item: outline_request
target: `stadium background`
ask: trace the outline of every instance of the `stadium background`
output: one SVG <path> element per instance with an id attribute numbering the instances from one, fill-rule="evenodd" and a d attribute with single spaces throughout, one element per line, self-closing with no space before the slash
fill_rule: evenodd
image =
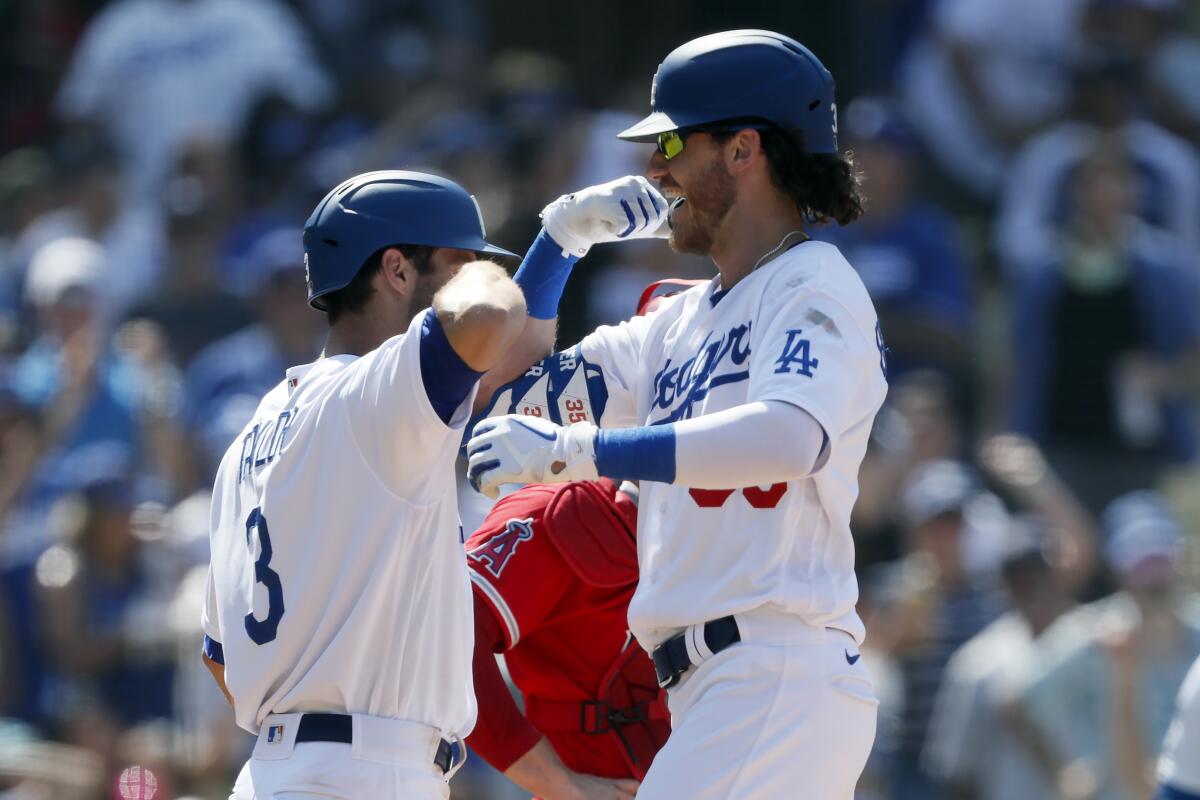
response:
<path id="1" fill-rule="evenodd" d="M 9 0 L 0 11 L 0 798 L 223 797 L 250 746 L 200 665 L 198 614 L 207 554 L 207 488 L 219 453 L 284 367 L 316 355 L 323 319 L 304 306 L 298 229 L 316 200 L 343 177 L 372 168 L 428 168 L 458 179 L 479 197 L 493 240 L 520 253 L 537 231 L 539 208 L 562 192 L 643 169 L 649 151 L 611 138 L 647 106 L 650 77 L 663 54 L 694 35 L 736 27 L 770 27 L 805 41 L 837 76 L 843 145 L 855 149 L 872 203 L 853 228 L 817 232 L 840 243 L 874 295 L 891 349 L 892 391 L 865 465 L 854 525 L 869 638 L 864 651 L 883 696 L 878 739 L 860 798 L 1143 798 L 1152 792 L 1146 770 L 1160 744 L 1183 671 L 1200 650 L 1195 598 L 1200 501 L 1195 463 L 1200 315 L 1196 292 L 1200 230 L 1200 3 L 1169 0 L 865 0 L 632 2 L 301 0 Z M 711 265 L 646 244 L 598 247 L 577 270 L 564 301 L 560 345 L 631 313 L 641 287 L 660 276 L 708 277 Z M 520 797 L 475 759 L 453 783 L 455 799 Z"/>

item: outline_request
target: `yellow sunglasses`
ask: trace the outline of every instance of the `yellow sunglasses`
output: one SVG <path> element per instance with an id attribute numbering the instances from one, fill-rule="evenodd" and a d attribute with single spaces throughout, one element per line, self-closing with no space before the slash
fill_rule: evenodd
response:
<path id="1" fill-rule="evenodd" d="M 657 151 L 663 155 L 665 159 L 669 160 L 680 154 L 684 148 L 684 138 L 686 133 L 676 130 L 662 132 L 657 135 Z"/>
<path id="2" fill-rule="evenodd" d="M 686 137 L 694 132 L 717 133 L 727 133 L 749 128 L 763 130 L 773 127 L 769 124 L 758 122 L 739 123 L 735 122 L 729 122 L 671 130 L 657 134 L 657 151 L 663 155 L 666 160 L 670 160 L 683 152 Z"/>

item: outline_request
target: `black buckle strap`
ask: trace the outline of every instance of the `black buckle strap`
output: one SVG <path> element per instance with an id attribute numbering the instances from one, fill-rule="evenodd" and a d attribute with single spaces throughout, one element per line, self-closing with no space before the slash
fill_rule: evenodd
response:
<path id="1" fill-rule="evenodd" d="M 434 759 L 435 766 L 442 770 L 443 774 L 450 772 L 453 767 L 461 761 L 463 746 L 457 741 L 450 741 L 443 738 L 439 743 Z"/>
<path id="2" fill-rule="evenodd" d="M 349 715 L 326 713 L 305 713 L 301 717 L 297 730 L 295 743 L 312 742 L 353 743 L 353 718 Z M 452 768 L 462 760 L 463 748 L 459 742 L 440 739 L 434 759 L 434 763 L 444 774 L 450 772 Z"/>
<path id="3" fill-rule="evenodd" d="M 688 634 L 686 630 L 659 645 L 652 653 L 659 687 L 665 689 L 673 687 L 679 682 L 680 678 L 693 664 L 688 654 L 686 639 Z M 740 632 L 732 615 L 704 623 L 703 632 L 705 643 L 710 651 L 715 654 L 740 641 Z"/>
<path id="4" fill-rule="evenodd" d="M 649 719 L 649 703 L 643 702 L 631 707 L 617 709 L 611 707 L 606 701 L 585 701 L 580 704 L 580 730 L 585 734 L 605 734 L 614 728 Z"/>

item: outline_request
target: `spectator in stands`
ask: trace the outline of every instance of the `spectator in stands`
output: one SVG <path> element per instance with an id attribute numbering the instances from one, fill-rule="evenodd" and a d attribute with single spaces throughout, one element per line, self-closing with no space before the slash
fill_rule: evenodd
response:
<path id="1" fill-rule="evenodd" d="M 972 505 L 980 500 L 979 488 L 965 467 L 953 461 L 929 462 L 917 470 L 902 495 L 904 520 L 911 552 L 890 570 L 882 587 L 872 592 L 873 599 L 868 624 L 873 648 L 895 660 L 902 682 L 902 705 L 890 778 L 893 800 L 937 800 L 940 796 L 938 787 L 919 762 L 927 738 L 933 706 L 948 661 L 958 648 L 992 622 L 999 613 L 999 599 L 968 571 L 964 557 Z"/>
<path id="2" fill-rule="evenodd" d="M 34 310 L 37 328 L 32 344 L 13 365 L 12 387 L 23 406 L 37 409 L 40 420 L 36 442 L 36 460 L 27 481 L 18 490 L 0 542 L 0 553 L 14 561 L 33 559 L 46 545 L 45 515 L 57 497 L 78 489 L 99 465 L 119 461 L 140 469 L 149 453 L 144 428 L 148 422 L 172 416 L 180 395 L 172 363 L 161 358 L 155 363 L 132 357 L 124 337 L 114 340 L 98 327 L 99 283 L 105 273 L 104 253 L 97 243 L 84 239 L 60 239 L 42 248 L 34 257 L 26 279 L 25 296 Z"/>
<path id="3" fill-rule="evenodd" d="M 255 322 L 209 345 L 189 364 L 185 375 L 186 423 L 194 440 L 198 442 L 207 460 L 202 474 L 208 483 L 227 446 L 253 414 L 261 397 L 282 380 L 287 367 L 311 361 L 321 352 L 321 316 L 307 307 L 301 230 L 293 228 L 281 228 L 261 237 L 244 262 L 252 275 L 250 304 Z"/>
<path id="4" fill-rule="evenodd" d="M 238 210 L 241 187 L 228 150 L 216 143 L 198 143 L 189 146 L 167 182 L 164 203 L 166 218 L 166 247 L 160 272 L 163 278 L 155 293 L 129 311 L 129 318 L 145 319 L 155 323 L 165 332 L 172 360 L 185 365 L 206 345 L 248 324 L 249 316 L 243 303 L 238 300 L 231 278 L 220 271 L 222 246 L 231 221 Z"/>
<path id="5" fill-rule="evenodd" d="M 1135 59 L 1146 82 L 1146 109 L 1154 120 L 1183 138 L 1195 142 L 1200 136 L 1200 87 L 1195 79 L 1200 67 L 1200 41 L 1185 30 L 1185 7 L 1196 5 L 1178 0 L 1091 0 L 1081 22 L 1087 40 L 1122 52 Z"/>
<path id="6" fill-rule="evenodd" d="M 52 150 L 55 162 L 56 193 L 59 201 L 54 208 L 34 219 L 15 242 L 9 257 L 12 271 L 22 274 L 34 252 L 56 239 L 80 237 L 96 241 L 104 248 L 106 270 L 96 286 L 104 328 L 115 324 L 130 305 L 150 292 L 158 282 L 162 259 L 161 223 L 158 210 L 146 204 L 137 205 L 123 201 L 120 191 L 117 153 L 99 132 L 81 130 L 59 138 Z"/>
<path id="7" fill-rule="evenodd" d="M 954 461 L 966 454 L 968 443 L 946 375 L 930 371 L 918 371 L 890 383 L 888 400 L 873 429 L 868 450 L 860 469 L 860 494 L 853 510 L 851 523 L 856 545 L 856 566 L 861 575 L 875 565 L 899 560 L 907 551 L 901 515 L 901 496 L 906 483 L 922 464 L 941 460 Z"/>
<path id="8" fill-rule="evenodd" d="M 841 116 L 841 131 L 864 177 L 869 206 L 859 225 L 846 228 L 827 226 L 815 229 L 815 236 L 836 243 L 859 274 L 873 299 L 887 343 L 889 381 L 898 379 L 914 368 L 935 368 L 964 381 L 970 358 L 972 304 L 970 267 L 957 236 L 953 221 L 946 214 L 914 196 L 913 171 L 918 159 L 918 143 L 908 124 L 885 98 L 861 98 L 852 102 Z"/>
<path id="9" fill-rule="evenodd" d="M 19 348 L 21 289 L 29 253 L 21 253 L 17 244 L 36 220 L 54 207 L 57 194 L 52 160 L 44 148 L 26 147 L 0 156 L 0 359 L 4 359 Z"/>
<path id="10" fill-rule="evenodd" d="M 16 715 L 19 711 L 20 697 L 26 688 L 20 662 L 20 644 L 17 638 L 6 593 L 0 590 L 0 725 L 3 725 L 3 720 Z"/>
<path id="11" fill-rule="evenodd" d="M 1033 530 L 1040 549 L 1049 562 L 1060 590 L 1068 597 L 1079 598 L 1096 583 L 1099 546 L 1095 520 L 1070 489 L 1053 470 L 1036 444 L 1028 438 L 1012 434 L 998 434 L 983 438 L 976 450 L 976 462 L 987 484 L 1002 497 L 1014 512 L 1035 521 Z M 1010 555 L 1014 546 L 1013 537 L 1005 537 L 1006 550 Z M 1032 537 L 1018 537 L 1018 542 L 1028 542 Z"/>
<path id="12" fill-rule="evenodd" d="M 1079 199 L 1072 186 L 1084 164 L 1099 147 L 1109 147 L 1128 162 L 1133 180 L 1130 211 L 1146 224 L 1178 236 L 1183 248 L 1194 249 L 1200 242 L 1200 161 L 1192 146 L 1145 118 L 1141 111 L 1146 88 L 1139 64 L 1129 56 L 1108 48 L 1089 51 L 1074 70 L 1075 91 L 1072 117 L 1027 141 L 1015 159 L 1003 191 L 995 234 L 996 249 L 1009 273 L 1039 269 L 1061 246 L 1072 220 L 1079 214 Z"/>
<path id="13" fill-rule="evenodd" d="M 171 716 L 174 654 L 172 633 L 168 625 L 165 599 L 146 566 L 142 542 L 133 534 L 131 485 L 123 476 L 129 465 L 112 463 L 111 468 L 93 477 L 78 494 L 63 501 L 77 504 L 71 514 L 62 514 L 67 541 L 53 546 L 40 556 L 37 568 L 37 616 L 55 683 L 44 699 L 50 717 L 65 725 L 74 741 L 104 753 L 117 744 L 97 735 L 107 728 L 117 729 L 150 719 Z"/>
<path id="14" fill-rule="evenodd" d="M 155 194 L 188 144 L 200 138 L 232 142 L 257 98 L 271 92 L 284 95 L 300 108 L 315 110 L 333 101 L 333 86 L 312 53 L 308 38 L 292 10 L 279 0 L 120 0 L 104 8 L 89 22 L 55 102 L 60 116 L 68 120 L 93 123 L 108 131 L 124 157 L 129 190 L 135 198 Z"/>
<path id="15" fill-rule="evenodd" d="M 220 248 L 221 280 L 242 298 L 253 294 L 260 271 L 249 259 L 251 252 L 264 236 L 280 228 L 292 228 L 305 219 L 318 198 L 312 198 L 313 187 L 307 183 L 305 172 L 312 147 L 321 135 L 321 125 L 319 121 L 284 98 L 272 95 L 264 98 L 255 106 L 231 155 L 238 186 L 236 208 L 222 237 Z"/>
<path id="16" fill-rule="evenodd" d="M 0 520 L 4 519 L 12 508 L 36 464 L 41 448 L 41 420 L 37 409 L 24 403 L 15 389 L 13 371 L 9 364 L 0 363 Z"/>
<path id="17" fill-rule="evenodd" d="M 923 758 L 927 771 L 955 800 L 1028 800 L 1053 797 L 1057 787 L 1038 762 L 1036 750 L 1020 728 L 1011 723 L 1009 709 L 1035 665 L 1038 641 L 1058 620 L 1076 607 L 1066 588 L 1074 581 L 1052 565 L 1057 559 L 1046 552 L 1052 541 L 1039 520 L 1029 518 L 1013 526 L 1010 552 L 1001 566 L 1000 575 L 1011 609 L 964 645 L 949 661 L 936 702 Z"/>
<path id="18" fill-rule="evenodd" d="M 930 28 L 914 42 L 901 68 L 899 81 L 903 104 L 944 170 L 962 186 L 985 200 L 998 191 L 1014 148 L 1033 131 L 1056 118 L 1067 106 L 1069 91 L 1066 69 L 1078 42 L 1078 18 L 1085 0 L 938 0 L 930 12 Z"/>
<path id="19" fill-rule="evenodd" d="M 1180 551 L 1181 533 L 1178 522 L 1159 496 L 1149 492 L 1137 492 L 1120 498 L 1107 509 L 1102 520 L 1106 535 L 1105 555 L 1122 591 L 1093 605 L 1088 614 L 1068 616 L 1042 639 L 1036 672 L 1020 696 L 1020 711 L 1046 744 L 1045 759 L 1063 794 L 1100 800 L 1134 800 L 1151 796 L 1153 759 L 1170 723 L 1175 696 L 1194 658 L 1200 653 L 1200 628 L 1185 611 L 1189 602 L 1175 570 Z"/>
<path id="20" fill-rule="evenodd" d="M 1135 170 L 1118 147 L 1108 144 L 1095 147 L 1075 172 L 1068 191 L 1071 211 L 1060 246 L 1043 265 L 1013 278 L 1012 428 L 1039 441 L 1055 469 L 1094 514 L 1119 494 L 1151 485 L 1166 463 L 1194 459 L 1196 443 L 1190 396 L 1200 347 L 1200 309 L 1197 305 L 1195 275 L 1188 272 L 1178 240 L 1164 237 L 1147 228 L 1134 215 Z"/>

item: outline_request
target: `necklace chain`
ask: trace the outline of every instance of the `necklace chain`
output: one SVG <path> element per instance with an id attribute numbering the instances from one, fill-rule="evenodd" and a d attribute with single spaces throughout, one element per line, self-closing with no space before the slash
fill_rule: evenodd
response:
<path id="1" fill-rule="evenodd" d="M 804 230 L 797 229 L 789 232 L 780 240 L 779 244 L 762 255 L 756 262 L 750 271 L 752 272 L 759 268 L 762 264 L 778 253 L 782 249 L 789 238 L 796 234 L 804 235 Z"/>

